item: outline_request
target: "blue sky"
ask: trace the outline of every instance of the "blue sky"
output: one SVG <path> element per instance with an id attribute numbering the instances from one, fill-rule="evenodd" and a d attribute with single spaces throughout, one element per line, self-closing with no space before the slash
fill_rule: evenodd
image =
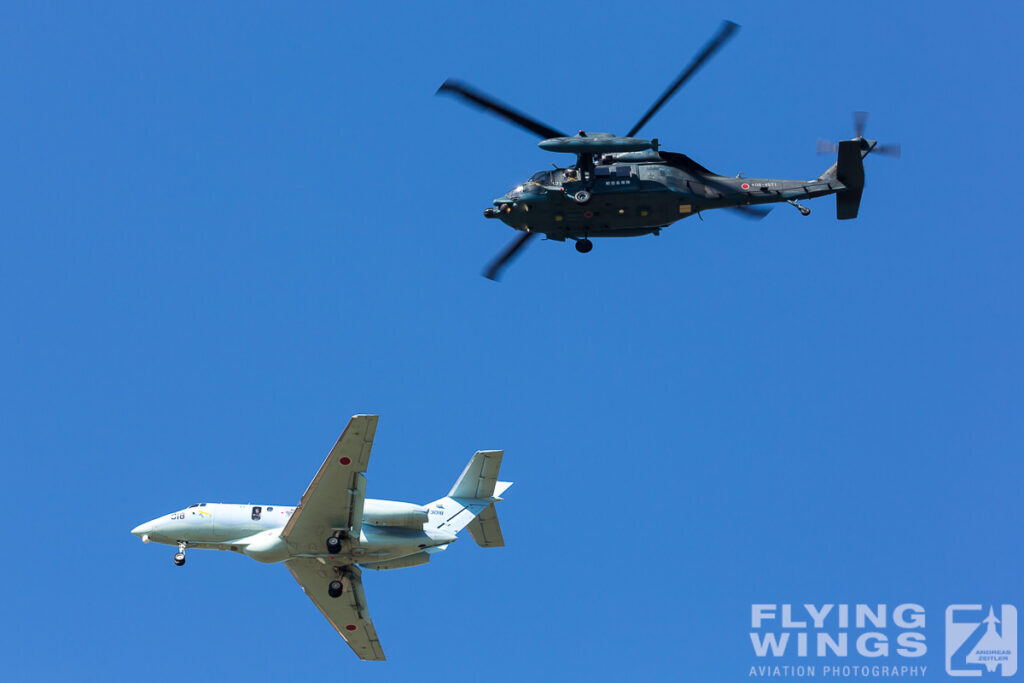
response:
<path id="1" fill-rule="evenodd" d="M 0 175 L 4 244 L 0 254 L 0 390 L 8 534 L 0 571 L 0 650 L 10 679 L 200 678 L 269 680 L 334 674 L 369 680 L 450 680 L 454 677 L 744 680 L 755 661 L 749 639 L 750 603 L 921 603 L 928 611 L 928 653 L 918 661 L 941 678 L 943 609 L 953 602 L 1024 603 L 1019 574 L 1024 391 L 1022 236 L 1016 191 L 1021 144 L 1020 4 L 868 4 L 464 3 L 446 5 L 229 3 L 210 6 L 9 4 L 0 7 L 0 86 L 5 94 Z M 814 154 L 815 139 L 850 137 L 852 110 L 869 110 L 868 136 L 903 143 L 903 159 L 870 158 L 860 218 L 838 224 L 831 197 L 813 201 L 807 219 L 785 205 L 758 224 L 719 211 L 681 222 L 656 237 L 601 241 L 584 257 L 565 244 L 537 241 L 495 285 L 478 272 L 515 234 L 480 214 L 493 197 L 555 160 L 526 133 L 433 93 L 448 76 L 461 77 L 558 128 L 625 132 L 727 17 L 742 25 L 734 40 L 642 131 L 724 175 L 815 177 L 832 161 Z M 171 565 L 171 548 L 142 544 L 127 532 L 141 522 L 196 501 L 295 503 L 352 413 L 382 415 L 369 476 L 369 496 L 425 502 L 444 494 L 475 449 L 505 448 L 504 476 L 515 481 L 500 512 L 507 548 L 482 551 L 467 538 L 423 568 L 367 574 L 365 590 L 389 663 L 359 663 L 282 568 L 227 554 L 193 552 L 184 570 Z"/>

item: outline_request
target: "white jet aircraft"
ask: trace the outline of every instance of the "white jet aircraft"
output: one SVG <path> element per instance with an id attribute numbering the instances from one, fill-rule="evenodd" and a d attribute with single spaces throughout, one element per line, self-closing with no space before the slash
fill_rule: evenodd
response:
<path id="1" fill-rule="evenodd" d="M 494 505 L 512 482 L 497 481 L 503 451 L 477 451 L 447 496 L 426 505 L 365 498 L 365 475 L 379 416 L 354 415 L 296 507 L 271 505 L 197 504 L 135 527 L 131 533 L 145 541 L 179 546 L 173 562 L 184 565 L 186 548 L 232 550 L 266 563 L 284 562 L 311 600 L 362 660 L 385 660 L 384 655 L 366 605 L 360 568 L 382 570 L 417 566 L 428 562 L 432 553 L 445 550 L 464 527 L 480 547 L 501 547 L 504 543 Z"/>

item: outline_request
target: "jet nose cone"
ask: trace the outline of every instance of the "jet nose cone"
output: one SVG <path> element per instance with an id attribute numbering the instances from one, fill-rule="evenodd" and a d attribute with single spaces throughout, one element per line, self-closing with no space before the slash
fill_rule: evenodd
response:
<path id="1" fill-rule="evenodd" d="M 147 522 L 136 527 L 130 532 L 140 538 L 143 536 L 149 534 L 152 529 L 152 522 Z"/>

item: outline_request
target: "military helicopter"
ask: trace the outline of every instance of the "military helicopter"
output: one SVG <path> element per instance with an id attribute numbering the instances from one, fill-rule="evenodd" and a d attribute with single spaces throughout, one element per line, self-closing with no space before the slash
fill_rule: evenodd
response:
<path id="1" fill-rule="evenodd" d="M 570 137 L 456 80 L 447 79 L 436 93 L 447 93 L 501 117 L 542 138 L 539 147 L 548 151 L 576 154 L 576 164 L 540 171 L 496 200 L 484 212 L 485 217 L 498 219 L 522 233 L 484 269 L 484 276 L 495 281 L 506 264 L 538 234 L 557 241 L 574 240 L 577 251 L 587 253 L 594 247 L 590 238 L 656 235 L 670 224 L 709 209 L 728 208 L 754 218 L 763 218 L 771 209 L 759 205 L 784 202 L 796 207 L 804 217 L 811 212 L 798 201 L 835 193 L 839 220 L 856 218 L 864 185 L 863 158 L 873 151 L 899 157 L 900 145 L 881 145 L 862 136 L 867 114 L 855 112 L 855 138 L 837 143 L 819 142 L 818 151 L 837 153 L 837 162 L 814 180 L 798 180 L 728 177 L 714 173 L 683 154 L 659 150 L 659 140 L 638 138 L 637 133 L 683 85 L 726 43 L 739 26 L 726 20 L 714 36 L 625 136 L 581 131 Z"/>

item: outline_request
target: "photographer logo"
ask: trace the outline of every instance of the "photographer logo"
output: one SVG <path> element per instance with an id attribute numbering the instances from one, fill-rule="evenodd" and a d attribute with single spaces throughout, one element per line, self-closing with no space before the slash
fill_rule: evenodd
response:
<path id="1" fill-rule="evenodd" d="M 1017 611 L 1014 606 L 1005 604 L 999 606 L 975 604 L 963 604 L 946 607 L 946 649 L 945 656 L 946 672 L 952 676 L 981 676 L 996 673 L 1004 677 L 1013 676 L 1017 670 Z"/>

